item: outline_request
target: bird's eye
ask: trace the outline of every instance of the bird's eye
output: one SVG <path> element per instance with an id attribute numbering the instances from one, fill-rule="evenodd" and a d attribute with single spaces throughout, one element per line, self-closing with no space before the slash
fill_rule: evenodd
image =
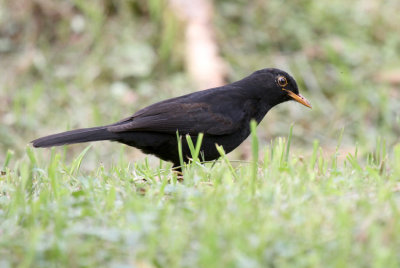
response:
<path id="1" fill-rule="evenodd" d="M 284 76 L 280 76 L 277 78 L 277 82 L 279 86 L 283 87 L 287 85 L 288 84 L 287 80 Z"/>

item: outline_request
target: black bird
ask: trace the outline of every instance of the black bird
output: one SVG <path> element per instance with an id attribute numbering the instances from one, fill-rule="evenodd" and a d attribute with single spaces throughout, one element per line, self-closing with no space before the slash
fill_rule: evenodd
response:
<path id="1" fill-rule="evenodd" d="M 32 141 L 34 147 L 48 147 L 69 144 L 105 140 L 115 141 L 138 148 L 147 154 L 152 154 L 166 161 L 171 161 L 176 168 L 180 165 L 176 132 L 182 135 L 190 134 L 195 144 L 199 132 L 204 134 L 201 150 L 202 160 L 208 161 L 217 159 L 220 155 L 216 148 L 216 144 L 222 145 L 226 153 L 230 152 L 241 144 L 250 135 L 250 122 L 253 118 L 258 124 L 270 109 L 276 105 L 289 100 L 294 100 L 310 108 L 310 103 L 300 94 L 295 80 L 287 73 L 278 69 L 268 68 L 259 70 L 236 82 L 219 87 L 209 89 L 162 101 L 141 109 L 131 116 L 116 123 L 104 126 L 73 130 L 40 138 Z M 182 138 L 182 151 L 185 163 L 189 160 L 190 152 L 186 139 Z"/>

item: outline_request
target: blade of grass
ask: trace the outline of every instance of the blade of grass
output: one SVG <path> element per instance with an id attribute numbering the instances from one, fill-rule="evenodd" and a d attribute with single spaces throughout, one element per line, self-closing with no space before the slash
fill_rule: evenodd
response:
<path id="1" fill-rule="evenodd" d="M 339 136 L 338 143 L 335 150 L 335 153 L 332 158 L 332 163 L 331 168 L 332 170 L 336 170 L 337 168 L 337 161 L 339 153 L 339 149 L 341 145 L 344 131 L 344 128 L 342 128 L 340 133 Z"/>
<path id="2" fill-rule="evenodd" d="M 400 143 L 396 145 L 395 144 L 394 151 L 394 174 L 396 178 L 400 177 Z"/>
<path id="3" fill-rule="evenodd" d="M 3 170 L 5 171 L 8 167 L 12 158 L 14 155 L 14 151 L 10 150 L 7 150 L 6 156 L 3 166 Z"/>
<path id="4" fill-rule="evenodd" d="M 203 133 L 199 133 L 198 137 L 197 138 L 195 150 L 195 154 L 196 158 L 197 159 L 200 154 L 200 151 L 203 138 L 204 134 Z"/>
<path id="5" fill-rule="evenodd" d="M 220 153 L 221 157 L 228 167 L 230 171 L 236 180 L 237 178 L 238 180 L 237 175 L 233 167 L 230 162 L 227 158 L 224 150 L 222 146 L 216 144 L 216 148 L 219 153 Z"/>
<path id="6" fill-rule="evenodd" d="M 251 192 L 253 197 L 256 191 L 256 186 L 258 170 L 258 159 L 259 147 L 257 133 L 256 131 L 257 123 L 254 119 L 250 123 L 251 135 L 252 159 L 253 157 L 252 162 L 251 183 Z"/>
<path id="7" fill-rule="evenodd" d="M 197 160 L 195 154 L 195 148 L 192 140 L 190 135 L 188 134 L 187 133 L 185 137 L 190 151 L 192 159 L 191 162 L 195 162 Z"/>
<path id="8" fill-rule="evenodd" d="M 178 151 L 179 157 L 181 168 L 185 167 L 184 166 L 183 156 L 182 147 L 182 136 L 180 136 L 178 131 L 177 130 L 176 134 L 178 146 Z"/>
<path id="9" fill-rule="evenodd" d="M 310 161 L 310 168 L 313 169 L 314 169 L 316 163 L 318 151 L 319 146 L 319 142 L 318 140 L 314 140 L 313 145 L 313 151 Z"/>
<path id="10" fill-rule="evenodd" d="M 285 161 L 288 162 L 289 158 L 290 147 L 291 143 L 292 135 L 294 124 L 292 123 L 290 127 L 289 134 L 288 133 L 288 138 L 286 146 Z"/>
<path id="11" fill-rule="evenodd" d="M 80 153 L 78 157 L 74 159 L 73 164 L 72 162 L 70 170 L 69 172 L 71 176 L 74 172 L 78 172 L 79 169 L 83 159 L 86 154 L 92 146 L 93 145 L 89 145 Z"/>
<path id="12" fill-rule="evenodd" d="M 28 146 L 26 148 L 26 152 L 30 161 L 33 166 L 37 166 L 37 163 L 36 158 L 33 152 L 32 147 Z"/>
<path id="13" fill-rule="evenodd" d="M 203 137 L 203 133 L 200 133 L 197 138 L 196 142 L 196 146 L 194 146 L 191 136 L 188 134 L 187 133 L 186 138 L 192 158 L 192 162 L 196 162 L 198 160 L 201 146 L 202 141 Z"/>
<path id="14" fill-rule="evenodd" d="M 50 182 L 51 187 L 55 197 L 57 200 L 58 194 L 58 186 L 57 173 L 57 169 L 60 163 L 59 162 L 59 155 L 55 153 L 55 149 L 53 148 L 52 147 L 51 153 L 51 157 L 50 162 L 48 168 L 48 175 Z"/>

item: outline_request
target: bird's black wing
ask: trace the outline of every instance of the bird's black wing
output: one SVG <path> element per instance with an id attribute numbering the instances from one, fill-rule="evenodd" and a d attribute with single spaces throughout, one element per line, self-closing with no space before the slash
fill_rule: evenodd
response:
<path id="1" fill-rule="evenodd" d="M 212 135 L 223 135 L 235 132 L 240 126 L 240 124 L 246 115 L 243 104 L 235 93 L 223 94 L 214 89 L 214 91 L 200 92 L 160 102 L 147 107 L 139 111 L 132 116 L 109 126 L 108 131 L 115 132 L 145 131 L 175 134 L 177 130 L 182 134 L 188 134 L 195 135 L 202 133 Z"/>

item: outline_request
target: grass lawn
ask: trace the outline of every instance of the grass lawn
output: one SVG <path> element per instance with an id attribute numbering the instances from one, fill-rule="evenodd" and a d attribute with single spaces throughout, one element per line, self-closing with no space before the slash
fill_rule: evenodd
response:
<path id="1" fill-rule="evenodd" d="M 265 148 L 258 148 L 257 138 L 252 136 L 253 162 L 230 162 L 224 157 L 214 164 L 201 165 L 195 162 L 186 167 L 182 183 L 169 169 L 170 164 L 160 163 L 160 167 L 150 167 L 146 161 L 129 165 L 123 157 L 107 170 L 102 165 L 90 171 L 80 171 L 80 164 L 84 165 L 86 154 L 91 154 L 94 149 L 89 146 L 71 162 L 54 150 L 49 158 L 28 147 L 24 157 L 11 166 L 12 154 L 8 154 L 0 181 L 0 267 L 7 267 L 391 267 L 398 267 L 400 263 L 400 144 L 387 153 L 384 143 L 379 143 L 376 150 L 361 161 L 355 152 L 339 160 L 338 153 L 326 155 L 315 141 L 313 153 L 307 157 L 292 154 L 285 139 L 278 139 Z"/>
<path id="2" fill-rule="evenodd" d="M 203 89 L 189 78 L 185 48 L 185 22 L 168 7 L 169 0 L 97 1 L 77 0 L 0 0 L 0 268 L 6 267 L 219 267 L 400 267 L 400 15 L 400 0 L 358 0 L 235 1 L 227 0 L 213 1 L 212 27 L 219 55 L 226 65 L 226 82 L 237 81 L 257 69 L 276 67 L 288 71 L 296 80 L 302 93 L 313 105 L 312 111 L 294 103 L 280 105 L 269 112 L 252 137 L 228 156 L 215 163 L 200 164 L 196 161 L 186 167 L 183 182 L 170 170 L 171 164 L 138 154 L 138 150 L 107 142 L 54 149 L 34 149 L 26 145 L 29 141 L 42 136 L 71 129 L 113 123 L 152 103 Z"/>

